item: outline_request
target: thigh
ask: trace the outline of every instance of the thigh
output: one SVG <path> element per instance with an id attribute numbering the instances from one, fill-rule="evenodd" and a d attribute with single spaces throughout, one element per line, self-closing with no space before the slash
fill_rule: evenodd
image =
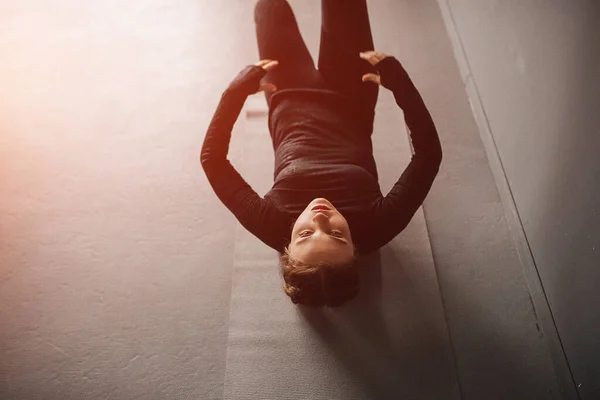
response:
<path id="1" fill-rule="evenodd" d="M 271 59 L 279 61 L 279 65 L 267 74 L 265 81 L 275 84 L 279 90 L 284 89 L 316 86 L 320 81 L 320 74 L 316 69 L 311 55 L 302 37 L 293 11 L 289 4 L 286 0 L 259 0 L 256 5 L 254 15 L 260 60 Z M 268 102 L 271 95 L 266 94 Z"/>
<path id="2" fill-rule="evenodd" d="M 360 58 L 359 53 L 365 51 L 374 50 L 374 45 L 366 0 L 322 0 L 322 16 L 321 39 L 318 67 L 321 74 L 330 87 L 355 97 L 358 104 L 368 108 L 370 112 L 376 105 L 379 89 L 377 85 L 362 82 L 362 76 L 367 73 L 376 72 L 370 64 Z"/>

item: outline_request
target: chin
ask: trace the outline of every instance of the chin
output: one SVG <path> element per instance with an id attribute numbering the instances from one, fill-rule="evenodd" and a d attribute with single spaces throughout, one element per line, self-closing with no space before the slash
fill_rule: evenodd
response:
<path id="1" fill-rule="evenodd" d="M 308 204 L 307 209 L 311 209 L 313 207 L 317 205 L 325 205 L 329 207 L 333 210 L 337 210 L 335 208 L 331 202 L 324 198 L 315 198 L 315 199 L 311 201 L 309 205 Z"/>

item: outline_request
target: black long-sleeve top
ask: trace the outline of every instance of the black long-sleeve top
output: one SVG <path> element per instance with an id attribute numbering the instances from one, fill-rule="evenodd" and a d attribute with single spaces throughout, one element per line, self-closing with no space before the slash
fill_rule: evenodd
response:
<path id="1" fill-rule="evenodd" d="M 438 172 L 442 158 L 442 150 L 435 125 L 420 95 L 400 62 L 395 57 L 387 57 L 375 66 L 380 74 L 382 86 L 392 91 L 397 104 L 404 112 L 405 120 L 410 132 L 414 153 L 409 164 L 388 194 L 383 196 L 379 185 L 370 132 L 364 132 L 364 126 L 352 119 L 352 102 L 342 94 L 324 89 L 289 89 L 276 92 L 272 98 L 269 111 L 269 123 L 275 156 L 274 183 L 271 189 L 262 199 L 245 181 L 227 159 L 232 129 L 248 96 L 256 91 L 265 72 L 261 67 L 247 66 L 234 80 L 223 94 L 207 131 L 201 153 L 201 162 L 210 184 L 218 197 L 246 229 L 270 247 L 280 252 L 290 243 L 293 223 L 311 201 L 318 197 L 326 198 L 342 213 L 348 222 L 358 252 L 364 254 L 374 251 L 389 242 L 406 227 L 426 197 Z"/>

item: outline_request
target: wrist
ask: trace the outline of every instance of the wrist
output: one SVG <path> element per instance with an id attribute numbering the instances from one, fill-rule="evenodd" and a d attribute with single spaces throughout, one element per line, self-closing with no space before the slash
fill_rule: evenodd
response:
<path id="1" fill-rule="evenodd" d="M 260 84 L 260 80 L 266 75 L 266 71 L 262 68 L 254 65 L 248 65 L 233 79 L 226 91 L 232 93 L 238 93 L 247 96 L 258 91 Z"/>
<path id="2" fill-rule="evenodd" d="M 381 77 L 381 82 L 383 86 L 389 89 L 399 88 L 410 82 L 408 74 L 398 59 L 392 56 L 388 56 L 377 64 L 375 66 Z"/>

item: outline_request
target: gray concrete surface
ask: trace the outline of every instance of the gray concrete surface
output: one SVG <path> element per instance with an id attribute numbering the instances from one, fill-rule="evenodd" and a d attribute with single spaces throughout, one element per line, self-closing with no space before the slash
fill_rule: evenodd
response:
<path id="1" fill-rule="evenodd" d="M 360 312 L 335 319 L 333 326 L 294 324 L 311 318 L 282 313 L 278 318 L 299 340 L 285 342 L 304 359 L 277 364 L 290 369 L 272 375 L 264 359 L 248 369 L 248 351 L 273 348 L 243 316 L 244 310 L 264 314 L 283 298 L 246 287 L 243 272 L 255 267 L 255 287 L 276 281 L 274 258 L 240 227 L 212 193 L 197 160 L 204 133 L 222 91 L 244 65 L 256 61 L 251 2 L 153 1 L 83 3 L 72 0 L 53 4 L 30 0 L 18 2 L 0 1 L 0 354 L 0 399 L 193 399 L 252 398 L 263 385 L 266 393 L 277 393 L 287 381 L 297 380 L 286 398 L 389 398 L 389 393 L 372 389 L 380 381 L 413 398 L 430 398 L 497 399 L 560 398 L 546 338 L 539 334 L 526 282 L 503 216 L 503 209 L 478 133 L 437 2 L 433 1 L 370 0 L 376 47 L 400 58 L 424 95 L 439 128 L 445 152 L 443 168 L 424 209 L 407 230 L 381 252 L 380 275 L 370 276 L 376 303 L 358 303 Z M 259 194 L 268 191 L 271 174 L 262 172 L 272 160 L 261 120 L 242 116 L 235 129 L 230 156 Z M 385 190 L 411 154 L 401 116 L 383 92 L 374 144 Z M 319 1 L 292 1 L 313 55 L 318 45 Z M 355 344 L 355 351 L 336 347 L 336 328 L 353 326 L 357 335 L 340 336 L 342 343 Z M 408 380 L 393 381 L 394 370 L 375 376 L 362 368 L 376 363 L 372 371 L 389 366 Z M 310 377 L 316 365 L 323 367 L 317 383 Z M 244 112 L 262 107 L 260 101 L 249 102 Z M 240 332 L 256 341 L 240 342 Z M 398 304 L 397 314 L 385 307 Z M 377 321 L 375 310 L 385 310 Z"/>
<path id="2" fill-rule="evenodd" d="M 0 319 L 0 399 L 111 399 L 221 398 L 227 338 L 235 221 L 214 199 L 199 164 L 199 151 L 211 114 L 224 86 L 239 70 L 238 49 L 246 44 L 233 33 L 244 16 L 239 8 L 215 2 L 182 1 L 175 3 L 143 1 L 78 2 L 0 1 Z"/>

